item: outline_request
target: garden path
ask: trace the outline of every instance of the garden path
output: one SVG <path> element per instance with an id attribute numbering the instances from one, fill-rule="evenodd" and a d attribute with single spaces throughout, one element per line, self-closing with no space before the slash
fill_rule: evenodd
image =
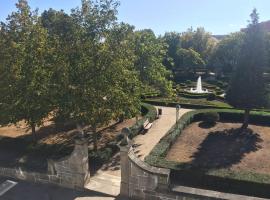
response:
<path id="1" fill-rule="evenodd" d="M 159 119 L 158 119 L 154 121 L 152 126 L 148 131 L 147 133 L 143 135 L 141 134 L 134 138 L 134 143 L 136 147 L 135 152 L 140 159 L 143 160 L 151 151 L 154 147 L 160 140 L 169 130 L 175 123 L 176 121 L 176 108 L 172 107 L 156 107 L 157 109 L 160 108 L 162 109 L 162 114 Z M 182 109 L 182 107 L 179 111 L 179 117 L 180 117 L 187 112 L 192 111 L 189 109 Z"/>

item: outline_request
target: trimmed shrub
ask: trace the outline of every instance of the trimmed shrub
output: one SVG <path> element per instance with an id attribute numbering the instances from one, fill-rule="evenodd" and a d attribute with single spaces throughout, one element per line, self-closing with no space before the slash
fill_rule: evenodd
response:
<path id="1" fill-rule="evenodd" d="M 209 93 L 207 97 L 208 102 L 209 101 L 212 101 L 216 99 L 216 95 L 213 93 Z"/>
<path id="2" fill-rule="evenodd" d="M 186 91 L 181 91 L 180 93 L 179 91 L 179 96 L 182 97 L 186 98 L 195 99 L 207 98 L 208 94 L 207 93 L 203 94 L 190 93 Z"/>
<path id="3" fill-rule="evenodd" d="M 193 82 L 190 80 L 186 80 L 185 84 L 186 83 L 187 84 L 191 84 Z"/>
<path id="4" fill-rule="evenodd" d="M 218 113 L 216 112 L 206 112 L 205 114 L 204 112 L 202 118 L 203 122 L 204 122 L 208 124 L 215 124 L 218 120 L 219 122 L 220 117 Z"/>

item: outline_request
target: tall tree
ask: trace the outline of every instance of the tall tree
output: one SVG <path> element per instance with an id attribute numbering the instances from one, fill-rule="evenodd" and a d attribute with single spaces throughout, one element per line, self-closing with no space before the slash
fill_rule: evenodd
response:
<path id="1" fill-rule="evenodd" d="M 244 109 L 245 111 L 242 129 L 246 129 L 248 125 L 250 110 L 256 108 L 260 108 L 267 105 L 267 94 L 266 85 L 263 76 L 263 69 L 266 63 L 265 50 L 265 38 L 263 33 L 258 24 L 259 18 L 257 11 L 254 9 L 250 16 L 251 20 L 246 31 L 240 53 L 237 69 L 226 94 L 226 100 L 232 105 L 237 108 Z"/>
<path id="2" fill-rule="evenodd" d="M 175 60 L 177 52 L 178 49 L 181 48 L 181 35 L 180 33 L 172 32 L 166 32 L 164 36 L 160 38 L 160 40 L 166 43 L 168 47 L 167 50 L 165 57 L 163 61 L 163 63 L 166 67 L 168 69 L 172 71 L 175 65 Z"/>
<path id="3" fill-rule="evenodd" d="M 139 83 L 137 74 L 134 68 L 134 60 L 135 58 L 133 50 L 129 45 L 129 41 L 133 38 L 133 28 L 127 25 L 114 23 L 116 18 L 112 13 L 116 13 L 115 1 L 100 1 L 96 2 L 88 1 L 83 1 L 82 7 L 73 11 L 71 15 L 74 23 L 78 24 L 80 28 L 74 32 L 74 41 L 70 43 L 73 49 L 67 52 L 66 56 L 72 59 L 67 63 L 68 75 L 64 81 L 63 93 L 68 96 L 62 95 L 58 104 L 59 111 L 68 115 L 79 123 L 89 124 L 92 131 L 94 149 L 98 149 L 98 128 L 105 126 L 113 120 L 116 120 L 122 117 L 129 117 L 135 114 L 139 109 Z"/>
<path id="4" fill-rule="evenodd" d="M 41 125 L 43 120 L 51 110 L 50 95 L 50 77 L 52 69 L 52 64 L 48 58 L 53 55 L 52 51 L 48 45 L 48 35 L 46 30 L 42 27 L 37 15 L 37 12 L 32 12 L 26 0 L 19 0 L 16 6 L 18 10 L 10 15 L 7 19 L 7 24 L 2 23 L 1 28 L 4 44 L 2 51 L 0 66 L 1 73 L 0 84 L 1 102 L 6 112 L 1 113 L 9 116 L 9 122 L 14 123 L 24 119 L 31 129 L 34 136 L 36 126 Z"/>
<path id="5" fill-rule="evenodd" d="M 238 33 L 233 33 L 221 40 L 217 45 L 214 50 L 213 54 L 211 55 L 210 64 L 215 70 L 223 73 L 224 74 L 232 73 L 236 69 L 237 63 L 239 59 L 241 46 L 243 41 L 244 36 L 245 32 L 236 32 Z"/>
<path id="6" fill-rule="evenodd" d="M 187 49 L 191 48 L 200 54 L 205 62 L 207 63 L 209 60 L 211 54 L 217 42 L 211 35 L 211 33 L 205 31 L 205 29 L 201 27 L 200 27 L 195 30 L 195 31 L 191 28 L 186 31 L 187 32 L 182 33 L 181 40 L 182 49 L 183 48 Z"/>
<path id="7" fill-rule="evenodd" d="M 166 52 L 166 46 L 163 42 L 156 38 L 156 37 L 152 30 L 146 29 L 147 30 L 136 31 L 134 37 L 135 52 L 136 58 L 135 63 L 135 67 L 139 74 L 140 79 L 143 84 L 149 85 L 161 91 L 162 95 L 170 95 L 171 93 L 172 85 L 168 78 L 170 75 L 170 71 L 167 70 L 163 64 L 163 60 L 165 56 Z"/>
<path id="8" fill-rule="evenodd" d="M 177 52 L 175 60 L 175 69 L 173 70 L 177 71 L 178 68 L 183 69 L 187 71 L 191 71 L 195 73 L 197 68 L 201 68 L 205 67 L 205 63 L 200 54 L 192 49 L 191 48 L 187 49 L 185 49 L 181 48 L 177 50 Z"/>

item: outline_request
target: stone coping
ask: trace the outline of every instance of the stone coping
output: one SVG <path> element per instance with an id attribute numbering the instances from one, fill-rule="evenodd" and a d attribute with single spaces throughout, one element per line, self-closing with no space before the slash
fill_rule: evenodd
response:
<path id="1" fill-rule="evenodd" d="M 232 200 L 268 200 L 270 199 L 254 197 L 241 195 L 226 193 L 219 192 L 215 191 L 208 190 L 195 188 L 190 187 L 180 186 L 174 185 L 176 186 L 172 186 L 172 191 L 175 192 L 187 194 L 200 196 L 217 199 Z"/>
<path id="2" fill-rule="evenodd" d="M 160 168 L 156 168 L 158 167 L 151 166 L 138 158 L 135 154 L 133 149 L 134 148 L 130 147 L 128 154 L 129 159 L 139 167 L 144 170 L 154 174 L 157 174 L 169 176 L 170 172 L 170 169 Z"/>

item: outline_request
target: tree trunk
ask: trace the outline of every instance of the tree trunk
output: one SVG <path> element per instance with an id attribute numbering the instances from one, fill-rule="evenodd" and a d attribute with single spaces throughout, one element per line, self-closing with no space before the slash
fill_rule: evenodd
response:
<path id="1" fill-rule="evenodd" d="M 95 127 L 93 130 L 93 141 L 94 147 L 94 151 L 97 151 L 97 132 Z"/>
<path id="2" fill-rule="evenodd" d="M 37 139 L 36 134 L 35 123 L 31 123 L 31 128 L 34 142 L 35 141 L 36 143 Z"/>
<path id="3" fill-rule="evenodd" d="M 241 129 L 243 130 L 247 128 L 248 126 L 249 121 L 250 109 L 246 109 L 244 115 L 244 119 Z"/>

